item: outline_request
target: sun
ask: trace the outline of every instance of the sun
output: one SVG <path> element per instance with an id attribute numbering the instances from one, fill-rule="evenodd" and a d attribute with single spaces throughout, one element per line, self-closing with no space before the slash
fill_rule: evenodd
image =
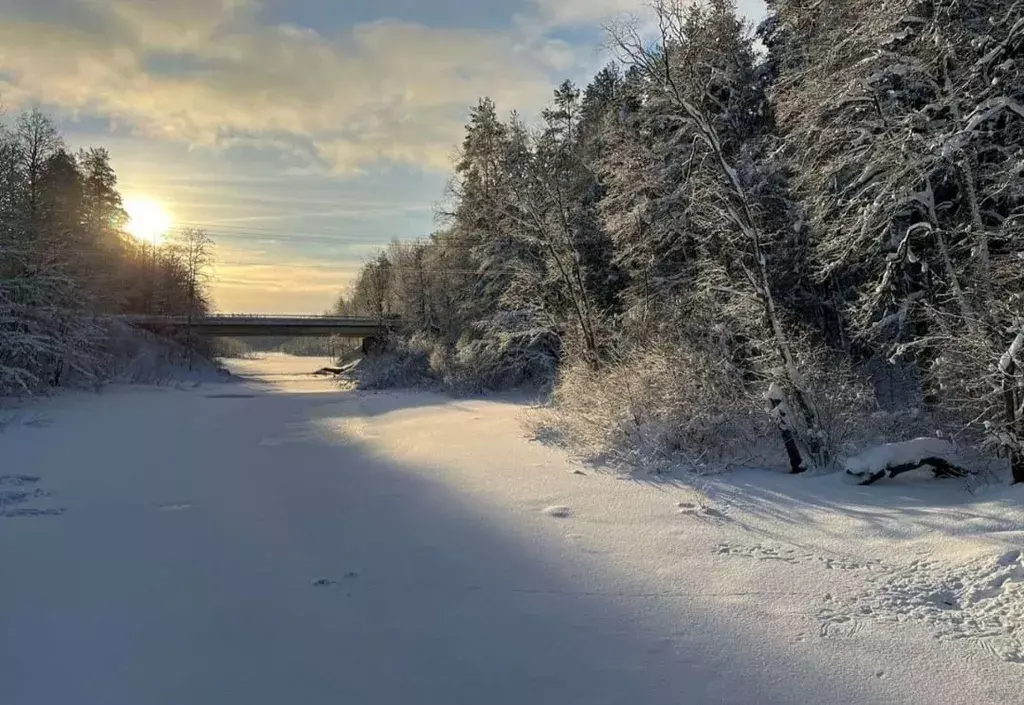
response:
<path id="1" fill-rule="evenodd" d="M 173 224 L 173 218 L 163 205 L 152 199 L 140 197 L 135 197 L 126 199 L 124 207 L 129 219 L 126 228 L 127 232 L 135 238 L 146 243 L 157 244 L 163 241 Z"/>

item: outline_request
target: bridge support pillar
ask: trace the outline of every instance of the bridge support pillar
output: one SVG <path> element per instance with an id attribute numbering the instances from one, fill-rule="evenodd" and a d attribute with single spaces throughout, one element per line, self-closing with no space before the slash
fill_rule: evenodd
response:
<path id="1" fill-rule="evenodd" d="M 380 354 L 384 349 L 384 342 L 379 336 L 370 336 L 363 338 L 361 348 L 363 354 L 368 357 L 374 355 Z"/>

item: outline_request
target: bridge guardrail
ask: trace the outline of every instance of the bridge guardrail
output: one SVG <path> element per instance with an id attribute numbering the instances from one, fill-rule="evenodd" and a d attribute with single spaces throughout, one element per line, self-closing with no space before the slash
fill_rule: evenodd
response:
<path id="1" fill-rule="evenodd" d="M 343 324 L 362 325 L 376 325 L 380 323 L 387 325 L 394 325 L 400 322 L 399 317 L 389 317 L 382 319 L 371 317 L 298 315 L 299 316 L 277 315 L 219 314 L 192 317 L 177 315 L 179 316 L 151 315 L 143 314 L 141 315 L 122 315 L 114 318 L 130 323 L 142 324 L 146 323 L 185 324 L 191 323 L 195 325 L 218 323 L 242 323 L 249 322 L 264 323 L 279 322 L 283 324 L 290 322 L 303 323 L 322 323 L 326 325 L 339 325 Z"/>

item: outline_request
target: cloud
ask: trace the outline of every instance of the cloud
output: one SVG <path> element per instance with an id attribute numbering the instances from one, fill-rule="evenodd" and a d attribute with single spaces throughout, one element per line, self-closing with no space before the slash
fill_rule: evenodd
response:
<path id="1" fill-rule="evenodd" d="M 360 262 L 328 263 L 323 260 L 294 256 L 282 263 L 278 252 L 262 252 L 247 248 L 233 248 L 218 244 L 216 264 L 213 269 L 210 284 L 215 308 L 219 311 L 231 313 L 257 312 L 268 313 L 296 313 L 328 310 L 337 298 L 354 280 L 360 266 Z"/>
<path id="2" fill-rule="evenodd" d="M 554 77 L 574 66 L 573 48 L 557 40 L 516 30 L 445 29 L 395 21 L 361 24 L 331 36 L 289 24 L 269 26 L 259 24 L 259 6 L 252 0 L 36 0 L 27 8 L 0 11 L 0 90 L 9 104 L 40 102 L 74 113 L 101 116 L 140 135 L 208 147 L 250 144 L 318 160 L 339 172 L 354 171 L 383 160 L 442 170 L 450 167 L 450 155 L 460 139 L 467 108 L 483 95 L 491 95 L 503 109 L 536 109 L 548 100 Z"/>
<path id="3" fill-rule="evenodd" d="M 642 17 L 651 13 L 651 0 L 532 0 L 536 15 L 555 26 L 583 23 L 600 23 L 617 17 L 634 15 Z M 738 12 L 751 18 L 760 18 L 765 12 L 765 0 L 737 0 L 737 8 Z"/>
<path id="4" fill-rule="evenodd" d="M 600 22 L 622 15 L 639 15 L 650 9 L 648 0 L 533 0 L 537 15 L 543 20 L 554 26 Z"/>

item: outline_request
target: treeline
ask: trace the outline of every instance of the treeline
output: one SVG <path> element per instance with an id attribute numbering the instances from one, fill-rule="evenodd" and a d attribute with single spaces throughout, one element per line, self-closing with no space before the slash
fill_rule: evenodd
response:
<path id="1" fill-rule="evenodd" d="M 128 222 L 108 152 L 101 148 L 70 152 L 51 117 L 33 109 L 0 126 L 0 394 L 37 392 L 72 380 L 78 383 L 99 381 L 112 371 L 114 332 L 110 314 L 151 313 L 185 314 L 190 310 L 199 314 L 207 308 L 202 277 L 210 256 L 209 239 L 201 230 L 184 230 L 167 245 L 144 244 L 125 233 Z"/>
<path id="2" fill-rule="evenodd" d="M 602 70 L 584 90 L 564 82 L 536 128 L 515 115 L 503 120 L 486 98 L 473 109 L 455 171 L 443 229 L 422 243 L 394 244 L 367 265 L 340 310 L 401 315 L 430 374 L 492 387 L 537 381 L 561 365 L 555 397 L 573 434 L 592 438 L 594 447 L 668 453 L 724 434 L 767 418 L 795 471 L 834 464 L 844 440 L 877 409 L 878 369 L 911 381 L 905 406 L 922 405 L 934 419 L 952 419 L 974 432 L 970 437 L 1011 458 L 1014 480 L 1024 481 L 1024 68 L 1024 5 L 996 0 L 769 1 L 769 17 L 754 33 L 738 18 L 732 0 L 689 3 L 660 0 L 654 3 L 660 37 L 654 44 L 629 25 L 610 33 L 621 61 Z"/>
<path id="3" fill-rule="evenodd" d="M 216 350 L 219 355 L 226 357 L 244 357 L 268 353 L 279 353 L 302 357 L 343 357 L 359 349 L 360 340 L 336 336 L 322 338 L 269 336 L 250 338 L 225 338 L 217 341 Z"/>

